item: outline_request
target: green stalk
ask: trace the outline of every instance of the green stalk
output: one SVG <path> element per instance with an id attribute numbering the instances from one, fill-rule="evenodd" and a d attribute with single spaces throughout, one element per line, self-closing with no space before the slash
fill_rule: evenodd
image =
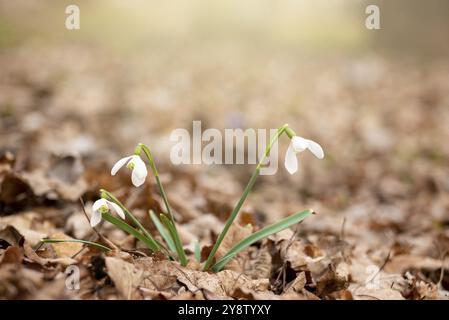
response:
<path id="1" fill-rule="evenodd" d="M 143 143 L 139 143 L 136 148 L 135 154 L 140 155 L 142 149 L 148 159 L 152 172 L 154 176 L 164 202 L 166 209 L 168 215 L 172 223 L 172 228 L 173 226 L 174 231 L 171 235 L 175 244 L 177 243 L 182 244 L 180 239 L 179 234 L 176 228 L 176 224 L 169 204 L 168 199 L 162 184 L 155 164 L 154 159 L 149 148 Z M 182 246 L 176 246 L 178 256 L 181 262 L 187 260 L 185 253 Z"/>
<path id="2" fill-rule="evenodd" d="M 103 245 L 93 242 L 85 240 L 75 239 L 42 239 L 41 242 L 44 243 L 81 243 L 87 245 L 92 246 L 104 251 L 111 251 L 111 249 Z"/>
<path id="3" fill-rule="evenodd" d="M 134 225 L 138 227 L 148 240 L 149 243 L 151 243 L 151 247 L 150 248 L 154 251 L 159 251 L 160 249 L 160 245 L 156 242 L 152 236 L 143 226 L 126 207 L 114 196 L 109 192 L 106 190 L 102 189 L 100 190 L 101 194 L 101 197 L 113 202 L 117 204 L 125 213 L 132 221 Z"/>
<path id="4" fill-rule="evenodd" d="M 158 243 L 151 238 L 148 238 L 131 226 L 124 221 L 111 215 L 108 213 L 103 213 L 102 216 L 103 219 L 118 227 L 120 229 L 133 236 L 144 243 L 147 247 L 153 251 L 157 251 L 160 249 Z"/>
<path id="5" fill-rule="evenodd" d="M 174 252 L 176 252 L 176 247 L 174 242 L 173 239 L 168 231 L 164 226 L 159 219 L 151 209 L 149 213 L 151 219 L 155 225 L 160 234 L 167 244 L 170 250 Z"/>
<path id="6" fill-rule="evenodd" d="M 180 252 L 184 253 L 184 251 L 180 240 L 179 237 L 175 237 L 177 232 L 173 223 L 164 214 L 160 214 L 160 218 L 162 222 L 168 230 L 174 241 L 175 249 L 176 247 L 176 252 Z M 185 255 L 186 254 L 183 255 L 178 257 L 182 266 L 186 266 L 188 261 Z"/>
<path id="7" fill-rule="evenodd" d="M 213 265 L 212 270 L 216 272 L 220 271 L 234 256 L 252 244 L 272 234 L 276 233 L 285 229 L 301 221 L 309 215 L 313 214 L 313 210 L 306 210 L 292 215 L 276 223 L 266 227 L 254 233 L 241 241 L 237 244 L 231 249 L 218 261 Z"/>
<path id="8" fill-rule="evenodd" d="M 203 268 L 203 270 L 208 270 L 212 264 L 215 255 L 233 222 L 236 218 L 243 204 L 254 185 L 256 180 L 259 175 L 261 166 L 265 160 L 268 156 L 274 144 L 285 131 L 289 127 L 286 123 L 285 125 L 279 128 L 277 132 L 272 138 L 257 166 L 248 183 L 244 190 L 244 191 L 236 206 L 234 208 L 223 229 L 213 247 L 209 255 Z"/>
<path id="9" fill-rule="evenodd" d="M 287 126 L 285 129 L 285 133 L 287 134 L 290 139 L 292 139 L 295 135 L 296 137 L 296 134 L 291 128 Z"/>

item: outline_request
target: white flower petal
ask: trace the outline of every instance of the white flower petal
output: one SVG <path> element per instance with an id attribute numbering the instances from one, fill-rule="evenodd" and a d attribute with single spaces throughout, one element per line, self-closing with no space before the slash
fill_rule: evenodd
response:
<path id="1" fill-rule="evenodd" d="M 122 209 L 119 205 L 111 201 L 108 201 L 108 203 L 112 206 L 119 216 L 121 218 L 124 220 L 125 220 L 125 214 Z"/>
<path id="2" fill-rule="evenodd" d="M 311 140 L 307 140 L 308 147 L 307 145 L 307 147 L 317 158 L 322 159 L 324 158 L 324 152 L 321 146 L 317 143 Z"/>
<path id="3" fill-rule="evenodd" d="M 117 173 L 119 169 L 125 165 L 133 156 L 127 156 L 129 157 L 125 157 L 117 161 L 114 165 L 111 170 L 111 175 L 113 175 L 113 176 Z"/>
<path id="4" fill-rule="evenodd" d="M 94 227 L 99 224 L 102 218 L 102 216 L 100 212 L 98 211 L 93 211 L 93 212 L 90 219 L 90 224 L 93 228 Z"/>
<path id="5" fill-rule="evenodd" d="M 102 198 L 97 200 L 96 200 L 92 206 L 92 211 L 94 212 L 99 210 L 101 206 L 106 205 L 107 205 L 107 200 Z"/>
<path id="6" fill-rule="evenodd" d="M 139 187 L 140 186 L 145 182 L 146 176 L 141 176 L 138 171 L 134 170 L 133 169 L 131 176 L 131 178 L 132 182 L 135 187 Z"/>
<path id="7" fill-rule="evenodd" d="M 131 176 L 133 185 L 137 187 L 138 187 L 144 183 L 147 175 L 148 174 L 146 166 L 142 159 L 138 156 L 134 156 L 132 160 L 134 165 L 134 168 Z"/>
<path id="8" fill-rule="evenodd" d="M 291 174 L 294 174 L 298 169 L 298 159 L 297 159 L 295 151 L 293 149 L 292 143 L 291 143 L 288 148 L 285 157 L 285 167 L 287 171 Z"/>
<path id="9" fill-rule="evenodd" d="M 293 150 L 297 153 L 304 151 L 308 146 L 308 140 L 298 136 L 294 136 L 291 140 L 291 144 L 293 148 Z"/>
<path id="10" fill-rule="evenodd" d="M 134 170 L 136 170 L 140 176 L 147 176 L 147 170 L 146 166 L 144 162 L 139 156 L 135 155 L 132 160 L 134 164 Z"/>

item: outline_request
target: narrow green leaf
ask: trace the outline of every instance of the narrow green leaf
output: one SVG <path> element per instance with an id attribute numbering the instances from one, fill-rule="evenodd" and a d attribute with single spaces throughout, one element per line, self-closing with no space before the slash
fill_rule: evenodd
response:
<path id="1" fill-rule="evenodd" d="M 186 256 L 179 237 L 175 228 L 172 222 L 164 214 L 160 214 L 160 218 L 162 222 L 168 230 L 171 236 L 174 241 L 174 243 L 179 260 L 182 266 L 186 266 L 187 264 L 187 258 Z"/>
<path id="2" fill-rule="evenodd" d="M 75 239 L 42 239 L 41 242 L 46 243 L 65 243 L 63 242 L 72 243 L 82 243 L 90 246 L 95 247 L 101 250 L 106 251 L 110 251 L 111 249 L 103 245 L 93 242 L 85 240 Z"/>
<path id="3" fill-rule="evenodd" d="M 155 251 L 159 251 L 160 247 L 158 243 L 156 242 L 152 236 L 131 212 L 110 192 L 104 189 L 100 190 L 103 198 L 107 198 L 117 204 L 124 212 L 127 217 L 130 218 L 134 225 L 141 230 L 141 231 L 148 240 L 148 241 L 152 243 L 152 250 Z"/>
<path id="4" fill-rule="evenodd" d="M 176 252 L 176 247 L 174 242 L 173 239 L 168 231 L 160 221 L 158 217 L 156 216 L 152 210 L 150 210 L 149 213 L 151 219 L 155 225 L 160 234 L 167 244 L 170 250 L 174 252 Z"/>
<path id="5" fill-rule="evenodd" d="M 103 213 L 102 216 L 103 219 L 111 223 L 127 233 L 133 236 L 147 245 L 147 247 L 154 251 L 158 251 L 159 250 L 159 246 L 152 238 L 148 238 L 121 219 L 115 217 L 108 213 Z"/>
<path id="6" fill-rule="evenodd" d="M 215 263 L 212 268 L 214 272 L 218 272 L 237 254 L 252 244 L 272 234 L 276 233 L 285 229 L 301 221 L 309 215 L 313 214 L 313 210 L 304 210 L 306 211 L 299 212 L 281 220 L 254 233 L 241 241 L 237 244 L 224 255 L 220 260 Z"/>

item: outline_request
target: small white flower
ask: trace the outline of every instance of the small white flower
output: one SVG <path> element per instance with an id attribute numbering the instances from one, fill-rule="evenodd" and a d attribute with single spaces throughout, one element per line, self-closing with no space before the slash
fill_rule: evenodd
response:
<path id="1" fill-rule="evenodd" d="M 133 155 L 131 156 L 125 157 L 117 161 L 114 165 L 111 171 L 111 175 L 115 175 L 121 167 L 122 167 L 126 164 L 127 168 L 131 169 L 132 171 L 131 179 L 134 186 L 137 187 L 141 186 L 145 181 L 148 172 L 145 164 L 141 158 L 137 155 Z"/>
<path id="2" fill-rule="evenodd" d="M 96 201 L 95 201 L 92 207 L 92 213 L 90 221 L 91 226 L 94 227 L 101 221 L 103 212 L 104 213 L 111 212 L 111 208 L 113 208 L 116 213 L 124 220 L 125 220 L 125 215 L 122 209 L 115 203 L 102 198 Z"/>
<path id="3" fill-rule="evenodd" d="M 317 143 L 311 140 L 306 139 L 298 136 L 294 136 L 291 140 L 290 144 L 286 153 L 285 160 L 285 167 L 290 174 L 295 173 L 298 169 L 298 160 L 295 154 L 302 152 L 307 149 L 314 154 L 317 158 L 322 159 L 324 158 L 324 152 L 321 146 Z"/>

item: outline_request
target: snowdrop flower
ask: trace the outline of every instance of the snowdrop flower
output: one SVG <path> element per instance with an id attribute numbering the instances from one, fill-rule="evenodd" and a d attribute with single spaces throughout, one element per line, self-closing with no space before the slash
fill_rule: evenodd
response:
<path id="1" fill-rule="evenodd" d="M 133 185 L 137 187 L 141 186 L 145 181 L 147 174 L 147 169 L 145 164 L 141 158 L 137 155 L 133 155 L 131 156 L 125 157 L 117 161 L 113 167 L 111 171 L 111 175 L 115 175 L 121 167 L 122 167 L 127 163 L 126 167 L 132 170 L 132 174 L 131 177 Z"/>
<path id="2" fill-rule="evenodd" d="M 324 158 L 324 152 L 321 146 L 317 143 L 311 140 L 306 139 L 298 136 L 293 136 L 290 144 L 286 153 L 285 160 L 285 167 L 290 174 L 295 173 L 298 169 L 298 160 L 295 154 L 302 152 L 307 149 L 314 154 L 317 158 L 322 159 Z"/>
<path id="3" fill-rule="evenodd" d="M 125 220 L 125 215 L 122 209 L 115 203 L 102 198 L 96 201 L 95 201 L 92 207 L 92 213 L 90 221 L 91 226 L 94 227 L 100 222 L 102 218 L 102 214 L 107 213 L 111 211 L 112 207 L 116 213 L 124 220 Z"/>

